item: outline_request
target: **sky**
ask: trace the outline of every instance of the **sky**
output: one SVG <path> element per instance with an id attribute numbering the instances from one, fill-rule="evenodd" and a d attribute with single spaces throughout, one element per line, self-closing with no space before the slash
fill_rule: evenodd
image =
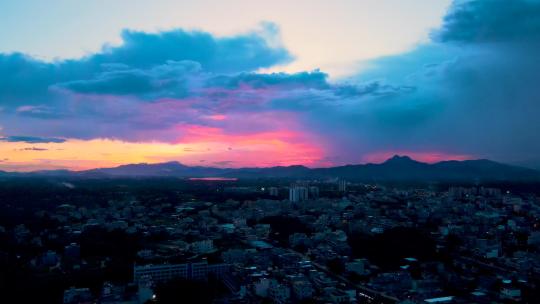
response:
<path id="1" fill-rule="evenodd" d="M 425 162 L 484 158 L 527 165 L 540 164 L 540 85 L 540 0 L 440 0 L 266 1 L 59 1 L 22 0 L 0 2 L 0 170 L 27 171 L 50 169 L 81 170 L 129 163 L 178 161 L 184 164 L 223 167 L 268 166 L 301 164 L 312 167 L 383 161 L 395 154 L 406 154 Z"/>

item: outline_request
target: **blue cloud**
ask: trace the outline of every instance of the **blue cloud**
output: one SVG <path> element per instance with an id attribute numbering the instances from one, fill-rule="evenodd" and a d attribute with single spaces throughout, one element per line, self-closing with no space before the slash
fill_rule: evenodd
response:
<path id="1" fill-rule="evenodd" d="M 242 73 L 235 75 L 220 75 L 209 79 L 206 84 L 207 87 L 222 87 L 231 89 L 235 89 L 245 85 L 255 88 L 280 87 L 287 88 L 297 87 L 302 88 L 327 89 L 331 86 L 327 83 L 328 74 L 316 70 L 311 72 L 301 72 L 292 74 L 284 73 L 272 73 L 268 74 L 252 73 Z"/>
<path id="2" fill-rule="evenodd" d="M 194 72 L 186 69 L 195 66 L 207 73 L 233 73 L 248 72 L 289 62 L 293 58 L 286 49 L 269 43 L 264 35 L 278 35 L 274 28 L 268 33 L 250 33 L 228 37 L 217 37 L 205 32 L 190 32 L 177 29 L 156 33 L 149 33 L 125 30 L 122 34 L 122 43 L 118 46 L 106 46 L 98 53 L 83 58 L 53 62 L 40 61 L 19 53 L 9 54 L 0 54 L 0 105 L 34 104 L 55 98 L 50 88 L 63 87 L 81 93 L 110 94 L 135 94 L 168 89 L 168 94 L 173 88 L 182 91 L 182 81 L 177 81 L 178 73 Z"/>
<path id="3" fill-rule="evenodd" d="M 107 70 L 98 74 L 93 79 L 77 80 L 59 84 L 55 87 L 67 89 L 74 92 L 86 94 L 137 95 L 141 97 L 184 97 L 188 95 L 188 78 L 197 74 L 200 70 L 200 64 L 192 61 L 184 61 L 178 62 L 170 61 L 165 64 L 157 66 L 147 70 L 137 69 L 132 69 L 127 66 L 111 66 L 107 65 Z"/>
<path id="4" fill-rule="evenodd" d="M 27 105 L 25 106 L 21 106 L 17 108 L 15 112 L 18 116 L 38 118 L 45 119 L 58 119 L 66 117 L 66 113 L 62 112 L 65 110 L 54 108 L 49 106 L 41 105 Z"/>
<path id="5" fill-rule="evenodd" d="M 0 89 L 0 105 L 9 105 L 24 102 L 31 103 L 34 99 L 41 98 L 47 94 L 47 89 L 49 85 L 59 80 L 55 64 L 51 64 L 39 61 L 18 53 L 13 54 L 0 54 Z"/>
<path id="6" fill-rule="evenodd" d="M 462 42 L 466 43 L 477 42 L 490 42 L 523 41 L 527 43 L 538 42 L 540 38 L 540 1 L 536 0 L 492 0 L 488 1 L 482 0 L 472 0 L 467 1 L 455 1 L 449 12 L 444 19 L 444 24 L 442 28 L 434 33 L 434 39 L 446 42 Z"/>
<path id="7" fill-rule="evenodd" d="M 238 36 L 217 38 L 206 32 L 188 32 L 178 29 L 157 33 L 149 33 L 126 30 L 122 33 L 123 44 L 118 47 L 105 47 L 101 53 L 89 57 L 85 60 L 93 64 L 114 63 L 123 63 L 133 67 L 148 68 L 170 61 L 181 61 L 188 60 L 200 63 L 204 71 L 230 73 L 234 72 L 251 71 L 289 62 L 293 58 L 286 49 L 279 47 L 271 47 L 265 39 L 258 33 L 250 33 Z"/>
<path id="8" fill-rule="evenodd" d="M 540 130 L 540 103 L 540 90 L 536 83 L 540 76 L 540 62 L 537 55 L 540 51 L 540 0 L 493 1 L 474 0 L 470 1 L 455 1 L 448 12 L 440 29 L 433 32 L 433 40 L 405 53 L 377 59 L 367 63 L 367 69 L 354 79 L 361 82 L 376 78 L 393 87 L 410 87 L 414 90 L 373 99 L 369 104 L 357 104 L 353 107 L 348 107 L 348 114 L 335 116 L 327 109 L 324 131 L 329 130 L 343 134 L 356 133 L 356 137 L 346 138 L 340 145 L 354 151 L 371 150 L 391 150 L 422 149 L 450 151 L 509 161 L 532 158 L 540 153 L 540 137 L 536 130 Z M 334 124 L 339 120 L 342 124 Z"/>
<path id="9" fill-rule="evenodd" d="M 9 136 L 5 137 L 0 137 L 0 141 L 11 142 L 16 142 L 35 143 L 33 144 L 42 143 L 62 143 L 66 141 L 65 139 L 59 138 L 46 137 L 24 136 Z"/>

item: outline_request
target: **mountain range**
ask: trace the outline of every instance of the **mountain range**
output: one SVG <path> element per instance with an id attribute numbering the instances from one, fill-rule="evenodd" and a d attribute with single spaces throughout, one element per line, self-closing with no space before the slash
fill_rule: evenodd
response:
<path id="1" fill-rule="evenodd" d="M 48 171 L 38 171 L 27 173 L 21 173 L 0 171 L 0 176 L 8 177 L 17 176 L 56 176 L 88 178 L 141 177 L 176 177 L 181 178 L 204 177 L 217 177 L 246 179 L 261 178 L 289 178 L 293 179 L 334 178 L 340 178 L 355 181 L 502 181 L 540 181 L 540 171 L 496 162 L 484 159 L 459 161 L 443 161 L 431 164 L 417 161 L 407 156 L 400 156 L 396 155 L 380 164 L 368 164 L 350 165 L 322 168 L 310 168 L 298 165 L 257 168 L 221 168 L 184 165 L 178 162 L 171 162 L 152 164 L 145 163 L 124 165 L 110 168 L 101 168 L 83 171 L 54 170 Z"/>

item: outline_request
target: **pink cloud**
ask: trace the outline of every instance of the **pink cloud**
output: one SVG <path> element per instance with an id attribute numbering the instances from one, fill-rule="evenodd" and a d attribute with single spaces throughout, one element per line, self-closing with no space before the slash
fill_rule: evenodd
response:
<path id="1" fill-rule="evenodd" d="M 213 114 L 215 115 L 210 115 L 206 116 L 208 119 L 216 121 L 222 121 L 228 118 L 226 117 L 228 116 L 221 114 Z"/>

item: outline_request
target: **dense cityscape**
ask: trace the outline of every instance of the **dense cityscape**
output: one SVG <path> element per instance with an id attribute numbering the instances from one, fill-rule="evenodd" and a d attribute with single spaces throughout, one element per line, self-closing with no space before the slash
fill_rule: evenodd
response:
<path id="1" fill-rule="evenodd" d="M 537 303 L 540 278 L 540 201 L 537 192 L 524 192 L 528 187 L 467 185 L 386 185 L 355 183 L 344 180 L 257 180 L 243 181 L 163 179 L 69 180 L 20 178 L 2 181 L 1 194 L 0 260 L 3 269 L 0 284 L 8 303 L 29 303 L 33 301 L 60 303 L 521 303 Z"/>
<path id="2" fill-rule="evenodd" d="M 158 0 L 146 1 L 0 0 L 0 304 L 515 304 L 540 304 L 540 0 Z"/>

